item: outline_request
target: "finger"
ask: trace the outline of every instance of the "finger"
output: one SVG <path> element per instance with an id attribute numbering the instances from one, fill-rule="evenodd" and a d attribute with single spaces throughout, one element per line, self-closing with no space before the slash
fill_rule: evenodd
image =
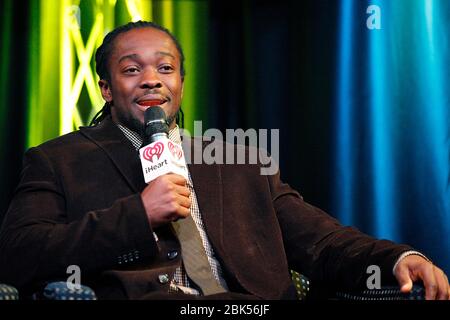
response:
<path id="1" fill-rule="evenodd" d="M 184 186 L 185 186 L 187 181 L 186 180 L 183 176 L 177 174 L 171 173 L 169 174 L 167 174 L 166 177 L 173 183 L 177 185 Z"/>
<path id="2" fill-rule="evenodd" d="M 399 265 L 396 271 L 396 277 L 400 287 L 401 292 L 402 292 L 406 293 L 411 291 L 413 284 L 413 282 L 410 276 L 409 270 L 407 267 L 401 266 Z"/>
<path id="3" fill-rule="evenodd" d="M 188 187 L 178 185 L 174 185 L 174 188 L 175 192 L 182 196 L 189 197 L 191 193 Z"/>
<path id="4" fill-rule="evenodd" d="M 448 284 L 448 280 L 446 276 L 441 269 L 440 269 L 436 267 L 435 273 L 435 277 L 438 285 L 437 299 L 442 300 L 448 300 L 449 298 L 448 293 L 449 289 Z"/>
<path id="5" fill-rule="evenodd" d="M 177 203 L 182 207 L 190 210 L 191 202 L 190 198 L 185 196 L 179 195 L 177 197 Z"/>
<path id="6" fill-rule="evenodd" d="M 450 300 L 450 283 L 448 278 L 444 273 L 447 283 L 447 299 Z"/>
<path id="7" fill-rule="evenodd" d="M 426 267 L 422 268 L 420 271 L 425 289 L 425 299 L 428 300 L 434 300 L 436 297 L 437 292 L 438 288 L 438 285 L 435 278 L 434 271 L 434 267 L 432 264 L 430 267 L 428 263 Z"/>
<path id="8" fill-rule="evenodd" d="M 190 210 L 188 208 L 181 206 L 179 206 L 175 214 L 174 219 L 175 221 L 181 218 L 185 218 L 189 216 L 190 214 Z"/>

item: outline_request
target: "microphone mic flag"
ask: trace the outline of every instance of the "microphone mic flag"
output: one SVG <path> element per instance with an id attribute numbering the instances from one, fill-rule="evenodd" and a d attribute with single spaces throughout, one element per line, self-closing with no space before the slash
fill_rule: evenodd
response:
<path id="1" fill-rule="evenodd" d="M 183 151 L 181 145 L 171 141 L 168 137 L 169 128 L 168 127 L 164 110 L 158 106 L 147 108 L 144 115 L 144 145 L 139 151 L 145 182 L 148 183 L 160 176 L 165 174 L 172 173 L 178 174 L 182 176 L 187 180 L 189 178 Z"/>

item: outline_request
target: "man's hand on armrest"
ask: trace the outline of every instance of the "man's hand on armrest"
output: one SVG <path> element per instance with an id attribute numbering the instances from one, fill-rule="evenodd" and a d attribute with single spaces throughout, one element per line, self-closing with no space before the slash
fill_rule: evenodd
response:
<path id="1" fill-rule="evenodd" d="M 411 253 L 404 256 L 401 256 L 394 267 L 394 274 L 400 286 L 402 292 L 407 292 L 411 291 L 414 281 L 422 280 L 425 290 L 425 298 L 428 300 L 440 299 L 438 300 L 446 300 L 450 299 L 450 289 L 448 279 L 444 272 L 430 261 L 425 257 L 419 253 Z"/>

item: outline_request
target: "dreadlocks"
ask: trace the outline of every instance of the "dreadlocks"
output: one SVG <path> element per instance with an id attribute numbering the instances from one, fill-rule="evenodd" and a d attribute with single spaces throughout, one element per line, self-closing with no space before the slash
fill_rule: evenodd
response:
<path id="1" fill-rule="evenodd" d="M 139 21 L 135 22 L 130 22 L 113 30 L 106 35 L 101 45 L 97 50 L 95 55 L 96 67 L 96 71 L 100 78 L 110 82 L 111 77 L 109 72 L 108 65 L 109 60 L 114 47 L 114 41 L 119 34 L 124 33 L 133 29 L 142 28 L 153 28 L 165 32 L 173 41 L 180 55 L 180 71 L 182 79 L 185 75 L 184 62 L 184 55 L 180 44 L 173 34 L 167 29 L 153 22 L 143 21 Z M 102 108 L 93 118 L 90 123 L 90 126 L 99 124 L 105 117 L 111 114 L 111 105 L 107 101 Z M 179 112 L 176 117 L 176 122 L 180 127 L 184 127 L 184 115 L 180 107 Z"/>

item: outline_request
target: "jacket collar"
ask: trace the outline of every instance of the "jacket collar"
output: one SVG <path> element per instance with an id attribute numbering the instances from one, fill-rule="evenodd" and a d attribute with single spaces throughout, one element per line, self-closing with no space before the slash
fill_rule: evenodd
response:
<path id="1" fill-rule="evenodd" d="M 92 127 L 80 127 L 80 133 L 82 134 L 98 146 L 104 151 L 111 160 L 113 164 L 121 173 L 127 183 L 134 192 L 140 192 L 145 188 L 145 183 L 139 158 L 139 154 L 135 149 L 132 144 L 124 135 L 110 117 L 106 117 L 99 125 Z"/>

